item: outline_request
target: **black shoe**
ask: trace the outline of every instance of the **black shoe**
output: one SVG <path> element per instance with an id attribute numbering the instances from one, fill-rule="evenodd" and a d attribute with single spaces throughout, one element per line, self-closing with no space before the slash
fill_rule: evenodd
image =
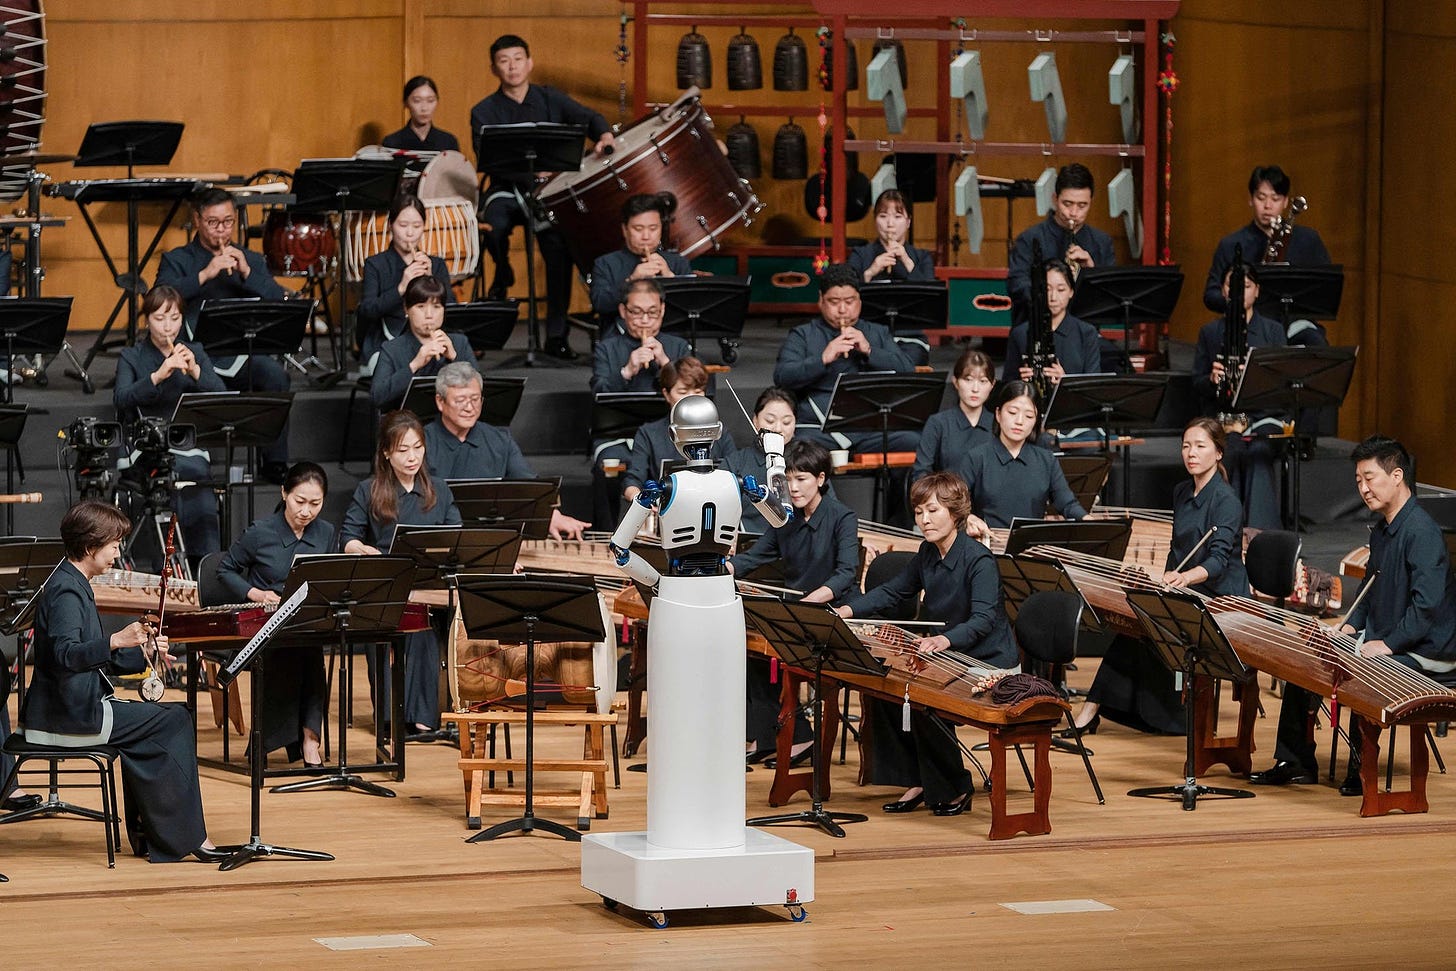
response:
<path id="1" fill-rule="evenodd" d="M 1360 775 L 1348 775 L 1339 788 L 1340 795 L 1350 797 L 1359 797 L 1363 796 L 1363 784 Z"/>
<path id="2" fill-rule="evenodd" d="M 1317 773 L 1307 772 L 1298 764 L 1290 761 L 1279 761 L 1267 770 L 1252 773 L 1249 778 L 1250 784 L 1280 786 L 1292 784 L 1309 784 L 1314 782 Z"/>
<path id="3" fill-rule="evenodd" d="M 750 765 L 760 763 L 775 755 L 775 749 L 770 748 L 768 749 L 758 749 L 752 752 L 747 753 L 745 761 Z"/>
<path id="4" fill-rule="evenodd" d="M 192 855 L 197 861 L 207 863 L 220 863 L 229 859 L 232 854 L 220 848 L 209 848 L 200 846 L 192 851 Z"/>
<path id="5" fill-rule="evenodd" d="M 406 733 L 405 738 L 406 743 L 433 743 L 438 741 L 440 737 L 438 729 L 428 729 L 418 730 Z"/>
<path id="6" fill-rule="evenodd" d="M 31 794 L 20 796 L 10 796 L 0 803 L 0 809 L 9 812 L 18 812 L 33 809 L 41 805 L 42 797 L 38 794 Z"/>
<path id="7" fill-rule="evenodd" d="M 1090 720 L 1087 725 L 1080 729 L 1080 736 L 1094 735 L 1097 734 L 1101 719 L 1099 713 Z M 1068 728 L 1060 731 L 1057 736 L 1063 739 L 1074 739 L 1078 737 L 1072 729 Z"/>
<path id="8" fill-rule="evenodd" d="M 498 265 L 487 295 L 488 300 L 507 300 L 508 289 L 515 283 L 515 276 L 512 268 L 508 262 Z"/>
<path id="9" fill-rule="evenodd" d="M 932 813 L 936 816 L 954 816 L 959 815 L 969 808 L 972 798 L 972 792 L 968 791 L 956 800 L 944 803 L 932 805 Z"/>
<path id="10" fill-rule="evenodd" d="M 887 803 L 882 806 L 882 811 L 893 814 L 906 813 L 913 811 L 919 807 L 924 801 L 924 796 L 923 792 L 908 800 L 903 800 Z"/>
<path id="11" fill-rule="evenodd" d="M 792 755 L 789 761 L 789 767 L 794 768 L 802 765 L 809 761 L 812 757 L 812 745 L 796 755 Z M 778 760 L 775 758 L 768 758 L 763 761 L 764 768 L 773 769 L 777 767 Z"/>
<path id="12" fill-rule="evenodd" d="M 548 340 L 542 350 L 548 356 L 565 361 L 575 361 L 580 356 L 571 348 L 566 338 Z"/>

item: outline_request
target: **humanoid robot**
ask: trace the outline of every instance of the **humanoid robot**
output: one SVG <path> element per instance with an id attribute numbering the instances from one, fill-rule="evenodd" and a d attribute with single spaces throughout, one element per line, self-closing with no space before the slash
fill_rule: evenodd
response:
<path id="1" fill-rule="evenodd" d="M 716 407 L 706 396 L 690 396 L 674 405 L 670 420 L 674 441 L 688 463 L 661 484 L 649 482 L 631 504 L 610 542 L 618 563 L 634 580 L 653 589 L 648 628 L 648 796 L 646 833 L 591 834 L 583 840 L 582 883 L 614 906 L 618 901 L 653 914 L 676 908 L 805 902 L 813 898 L 813 851 L 746 826 L 743 756 L 746 666 L 744 613 L 725 561 L 737 534 L 744 498 L 753 503 L 772 527 L 789 519 L 782 435 L 761 432 L 766 461 L 766 484 L 715 467 L 708 453 L 723 431 Z M 669 566 L 662 574 L 629 548 L 654 508 Z"/>

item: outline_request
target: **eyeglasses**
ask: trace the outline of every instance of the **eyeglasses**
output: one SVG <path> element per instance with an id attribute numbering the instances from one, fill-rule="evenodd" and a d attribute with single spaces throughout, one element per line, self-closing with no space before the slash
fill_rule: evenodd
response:
<path id="1" fill-rule="evenodd" d="M 633 319 L 655 319 L 663 316 L 663 311 L 661 307 L 646 308 L 630 307 L 626 307 L 626 316 Z"/>
<path id="2" fill-rule="evenodd" d="M 203 225 L 210 229 L 214 229 L 229 228 L 235 225 L 236 221 L 235 215 L 223 218 L 206 218 L 202 219 Z"/>
<path id="3" fill-rule="evenodd" d="M 446 401 L 452 408 L 463 409 L 478 409 L 482 403 L 482 396 L 477 394 L 469 397 L 448 398 Z"/>

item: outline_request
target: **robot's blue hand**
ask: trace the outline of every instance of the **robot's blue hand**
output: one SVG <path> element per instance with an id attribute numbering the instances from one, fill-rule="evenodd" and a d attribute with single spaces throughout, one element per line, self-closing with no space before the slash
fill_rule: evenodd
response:
<path id="1" fill-rule="evenodd" d="M 630 550 L 617 545 L 614 543 L 609 543 L 609 547 L 614 556 L 615 564 L 620 568 L 626 567 L 630 559 Z"/>
<path id="2" fill-rule="evenodd" d="M 656 504 L 660 498 L 663 490 L 661 484 L 652 480 L 647 480 L 635 499 L 638 504 L 646 508 L 650 508 Z"/>
<path id="3" fill-rule="evenodd" d="M 766 487 L 758 485 L 754 476 L 748 475 L 743 477 L 742 483 L 741 487 L 745 496 L 755 503 L 764 500 L 768 494 Z"/>

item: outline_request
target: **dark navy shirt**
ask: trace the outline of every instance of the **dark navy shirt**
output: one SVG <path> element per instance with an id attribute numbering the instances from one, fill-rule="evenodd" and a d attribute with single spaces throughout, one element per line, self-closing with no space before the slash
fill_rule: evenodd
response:
<path id="1" fill-rule="evenodd" d="M 888 329 L 882 325 L 861 320 L 855 325 L 870 345 L 870 353 L 866 355 L 856 352 L 825 365 L 821 357 L 829 344 L 841 332 L 818 317 L 791 330 L 780 349 L 774 369 L 774 384 L 795 391 L 799 399 L 797 418 L 799 423 L 814 426 L 822 425 L 839 374 L 877 371 L 912 372 L 915 366 L 899 347 Z"/>
<path id="2" fill-rule="evenodd" d="M 931 416 L 922 432 L 911 476 L 912 482 L 933 471 L 954 470 L 971 450 L 989 442 L 994 435 L 992 412 L 988 407 L 983 407 L 978 421 L 973 426 L 958 403 Z"/>
<path id="3" fill-rule="evenodd" d="M 382 324 L 384 331 L 383 341 L 387 341 L 400 336 L 408 330 L 403 299 L 398 287 L 403 277 L 405 265 L 404 259 L 391 244 L 389 248 L 366 259 L 364 263 L 362 289 L 358 310 L 362 325 L 372 326 L 376 322 Z M 442 258 L 430 256 L 432 275 L 444 287 L 443 304 L 448 305 L 456 303 L 447 265 Z"/>
<path id="4" fill-rule="evenodd" d="M 526 93 L 521 102 L 517 102 L 500 89 L 480 101 L 472 108 L 470 116 L 471 140 L 479 155 L 477 142 L 481 127 L 530 122 L 549 122 L 586 126 L 589 137 L 595 142 L 611 128 L 601 114 L 580 104 L 563 92 L 548 86 L 529 84 Z M 490 190 L 514 184 L 525 189 L 530 189 L 528 178 L 508 179 L 492 176 Z"/>
<path id="5" fill-rule="evenodd" d="M 642 257 L 623 248 L 597 257 L 591 271 L 590 300 L 594 311 L 602 316 L 604 325 L 607 321 L 621 319 L 618 315 L 618 307 L 622 300 L 623 286 L 642 261 Z M 661 249 L 661 254 L 673 276 L 685 276 L 693 274 L 690 262 L 676 251 Z"/>
<path id="6" fill-rule="evenodd" d="M 406 492 L 397 482 L 396 521 L 390 522 L 375 519 L 368 508 L 373 478 L 364 480 L 357 485 L 345 516 L 339 539 L 341 549 L 353 540 L 359 540 L 386 553 L 392 543 L 396 525 L 425 526 L 461 525 L 462 520 L 451 491 L 443 479 L 432 475 L 431 480 L 436 496 L 436 503 L 429 511 L 422 508 L 418 476 L 414 488 Z"/>
<path id="7" fill-rule="evenodd" d="M 327 554 L 335 550 L 335 529 L 332 523 L 316 518 L 306 526 L 302 537 L 297 536 L 281 510 L 271 516 L 258 519 L 235 541 L 219 563 L 218 580 L 235 603 L 247 603 L 249 590 L 254 588 L 277 593 L 282 592 L 295 556 Z"/>
<path id="8" fill-rule="evenodd" d="M 422 342 L 407 328 L 400 336 L 383 344 L 373 375 L 370 391 L 374 405 L 382 411 L 399 407 L 413 379 L 417 377 L 429 377 L 438 373 L 445 365 L 453 362 L 446 358 L 438 358 L 430 361 L 415 372 L 411 372 L 409 365 L 422 346 Z M 455 360 L 474 365 L 474 354 L 465 335 L 451 332 L 448 336 L 455 350 Z"/>
<path id="9" fill-rule="evenodd" d="M 1241 245 L 1243 262 L 1256 265 L 1260 263 L 1269 238 L 1252 220 L 1239 230 L 1221 239 L 1216 248 L 1205 285 L 1204 304 L 1211 312 L 1224 313 L 1227 303 L 1222 293 L 1223 276 L 1232 263 L 1236 246 Z M 1292 265 L 1324 266 L 1333 262 L 1317 230 L 1296 224 L 1284 253 L 1285 261 Z"/>
<path id="10" fill-rule="evenodd" d="M 797 508 L 786 525 L 766 531 L 750 550 L 733 557 L 732 563 L 736 574 L 741 576 L 763 565 L 782 559 L 786 567 L 784 572 L 786 585 L 807 594 L 822 586 L 829 586 L 837 604 L 855 589 L 859 571 L 858 519 L 855 512 L 831 496 L 823 495 L 813 515 L 807 518 Z"/>
<path id="11" fill-rule="evenodd" d="M 170 418 L 180 397 L 187 393 L 226 391 L 225 385 L 215 372 L 212 362 L 199 344 L 183 342 L 192 352 L 199 368 L 199 376 L 196 380 L 184 372 L 175 371 L 158 385 L 153 384 L 150 377 L 161 365 L 164 359 L 162 352 L 147 338 L 141 338 L 135 345 L 123 349 L 118 359 L 113 401 L 119 418 L 125 421 L 140 416 Z"/>
<path id="12" fill-rule="evenodd" d="M 1389 524 L 1382 521 L 1372 529 L 1366 584 L 1375 583 L 1349 616 L 1348 623 L 1356 630 L 1364 629 L 1366 640 L 1383 640 L 1394 654 L 1415 654 L 1439 661 L 1456 661 L 1456 585 L 1451 574 L 1446 546 L 1439 526 L 1412 496 Z"/>
<path id="13" fill-rule="evenodd" d="M 593 392 L 657 391 L 658 366 L 655 361 L 640 369 L 630 381 L 624 379 L 621 373 L 634 351 L 641 347 L 641 340 L 630 335 L 618 322 L 605 329 L 594 350 L 592 375 L 590 379 L 590 387 Z M 657 338 L 669 360 L 676 361 L 690 354 L 688 342 L 679 336 L 659 332 Z"/>
<path id="14" fill-rule="evenodd" d="M 1067 374 L 1087 374 L 1101 372 L 1101 341 L 1099 333 L 1093 325 L 1068 314 L 1052 332 L 1052 341 L 1055 357 Z M 1007 382 L 1020 379 L 1020 370 L 1028 356 L 1029 324 L 1024 322 L 1014 325 L 1009 334 L 1002 380 Z"/>
<path id="15" fill-rule="evenodd" d="M 1015 518 L 1044 519 L 1049 502 L 1054 511 L 1069 519 L 1082 519 L 1086 514 L 1069 487 L 1055 455 L 1051 451 L 1026 442 L 1014 459 L 998 436 L 989 442 L 967 453 L 957 470 L 968 484 L 975 513 L 992 528 L 1007 528 Z"/>
<path id="16" fill-rule="evenodd" d="M 1020 662 L 1005 613 L 1000 577 L 993 553 L 963 532 L 959 532 L 944 559 L 933 542 L 923 542 L 905 570 L 887 582 L 847 602 L 854 617 L 870 617 L 883 612 L 898 603 L 923 592 L 922 618 L 945 623 L 946 627 L 938 632 L 948 638 L 953 649 L 1002 668 L 1012 668 Z"/>
<path id="17" fill-rule="evenodd" d="M 1212 364 L 1223 353 L 1225 322 L 1221 317 L 1208 322 L 1200 329 L 1196 345 L 1192 374 L 1192 385 L 1206 412 L 1210 414 L 1217 409 L 1217 390 L 1211 378 Z M 1248 347 L 1281 347 L 1286 345 L 1284 331 L 1279 323 L 1256 312 L 1248 323 L 1246 334 Z"/>
<path id="18" fill-rule="evenodd" d="M 1087 251 L 1096 267 L 1115 266 L 1115 254 L 1111 237 L 1102 231 L 1084 223 L 1072 234 L 1058 224 L 1050 213 L 1044 220 L 1021 233 L 1016 240 L 1008 262 L 1007 291 L 1017 310 L 1016 320 L 1024 320 L 1030 298 L 1030 272 L 1035 242 L 1040 242 L 1043 261 L 1062 258 L 1073 241 Z"/>
<path id="19" fill-rule="evenodd" d="M 636 433 L 631 448 L 631 457 L 620 484 L 623 489 L 629 486 L 643 487 L 646 481 L 661 481 L 660 473 L 663 460 L 684 461 L 673 440 L 668 417 L 641 426 Z M 712 445 L 709 457 L 726 467 L 727 459 L 736 451 L 730 439 L 721 438 Z"/>
<path id="20" fill-rule="evenodd" d="M 533 479 L 535 474 L 509 430 L 478 421 L 470 428 L 463 440 L 445 428 L 438 418 L 425 426 L 426 455 L 431 474 L 442 479 Z"/>
<path id="21" fill-rule="evenodd" d="M 908 272 L 898 259 L 889 270 L 882 270 L 872 279 L 877 280 L 931 282 L 935 280 L 933 256 L 930 251 L 906 245 L 905 251 L 915 267 Z M 846 262 L 861 278 L 877 258 L 886 252 L 882 242 L 878 240 L 854 248 L 848 255 Z"/>
<path id="22" fill-rule="evenodd" d="M 1216 472 L 1201 491 L 1195 495 L 1191 478 L 1178 483 L 1173 492 L 1173 519 L 1171 544 L 1164 570 L 1172 570 L 1191 553 L 1210 527 L 1217 526 L 1216 530 L 1192 557 L 1184 571 L 1200 566 L 1207 571 L 1209 579 L 1193 588 L 1209 595 L 1247 596 L 1249 592 L 1248 578 L 1242 560 L 1242 534 L 1243 510 L 1234 488 Z"/>
<path id="23" fill-rule="evenodd" d="M 270 273 L 263 254 L 250 250 L 242 250 L 250 271 L 245 280 L 239 272 L 221 273 L 204 284 L 198 283 L 198 276 L 216 255 L 204 247 L 195 236 L 187 245 L 166 252 L 161 259 L 156 281 L 156 285 L 170 285 L 178 290 L 189 307 L 187 318 L 190 326 L 194 320 L 201 300 L 260 298 L 270 300 L 283 300 L 287 294 Z"/>
<path id="24" fill-rule="evenodd" d="M 455 136 L 432 125 L 426 136 L 422 139 L 417 136 L 411 126 L 407 124 L 403 128 L 384 137 L 381 143 L 384 147 L 397 150 L 416 151 L 460 151 L 459 142 Z"/>

